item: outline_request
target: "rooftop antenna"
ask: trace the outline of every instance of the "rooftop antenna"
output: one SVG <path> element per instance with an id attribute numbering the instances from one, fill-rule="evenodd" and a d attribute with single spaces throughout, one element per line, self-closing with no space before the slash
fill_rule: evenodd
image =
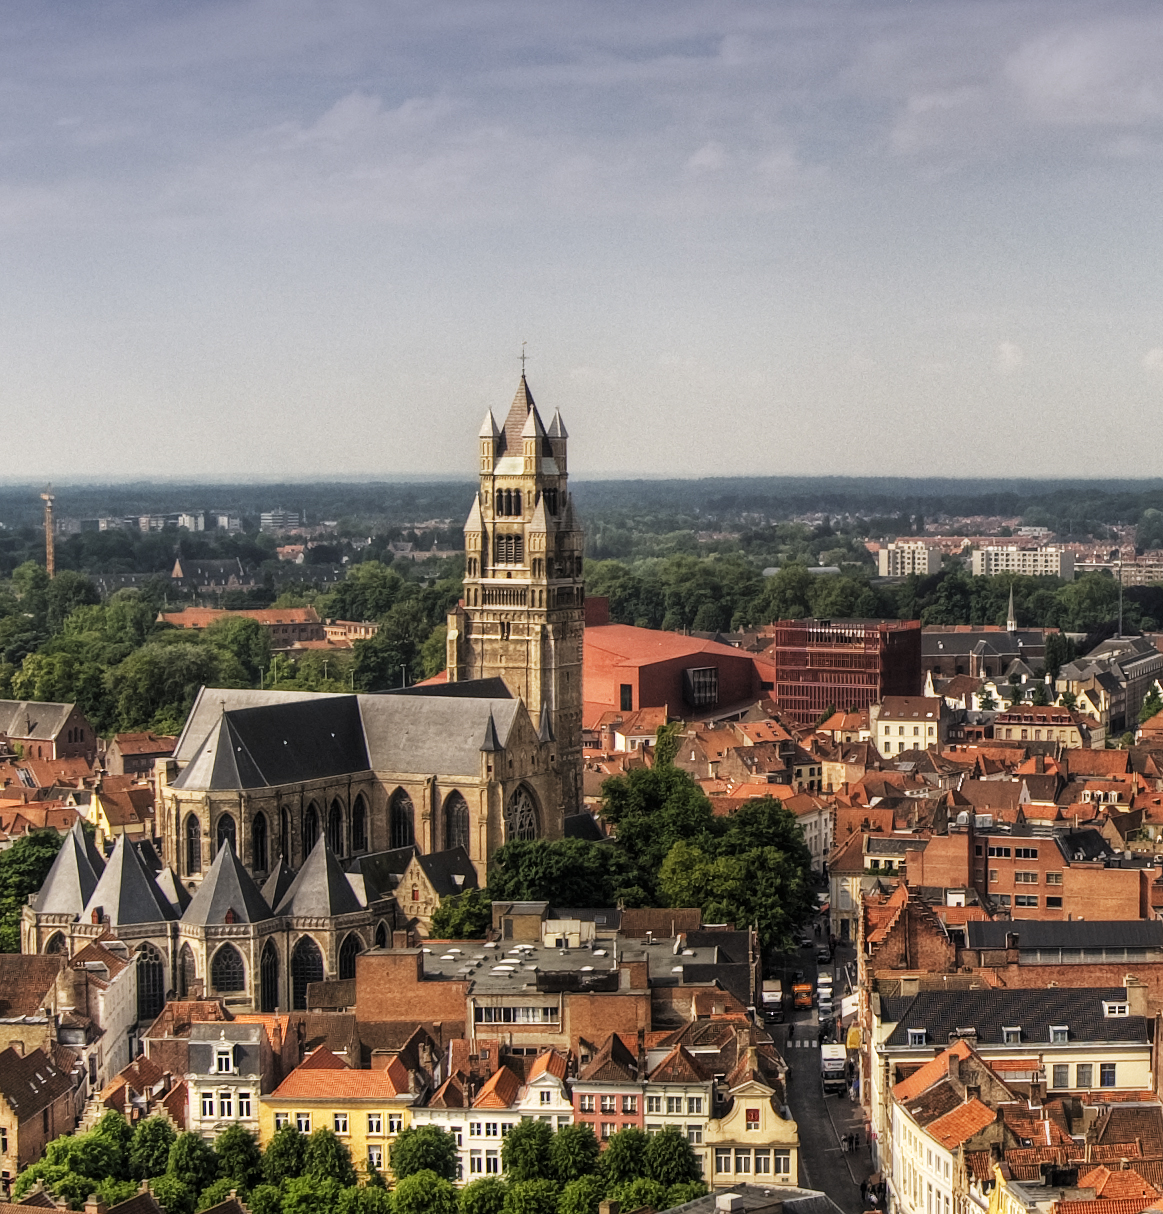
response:
<path id="1" fill-rule="evenodd" d="M 44 509 L 45 544 L 47 576 L 51 579 L 55 576 L 55 559 L 54 538 L 53 505 L 55 500 L 50 483 L 40 495 L 45 504 Z"/>

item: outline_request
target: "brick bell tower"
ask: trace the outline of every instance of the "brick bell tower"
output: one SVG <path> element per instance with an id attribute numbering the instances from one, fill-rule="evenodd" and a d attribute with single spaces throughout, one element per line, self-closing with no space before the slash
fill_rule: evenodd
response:
<path id="1" fill-rule="evenodd" d="M 500 676 L 514 695 L 522 698 L 543 739 L 554 739 L 561 780 L 561 812 L 568 816 L 581 810 L 582 647 L 584 626 L 583 533 L 575 515 L 567 483 L 567 432 L 557 412 L 546 430 L 523 375 L 502 429 L 488 411 L 479 434 L 480 487 L 465 525 L 466 564 L 463 603 L 449 616 L 448 677 L 451 682 Z"/>

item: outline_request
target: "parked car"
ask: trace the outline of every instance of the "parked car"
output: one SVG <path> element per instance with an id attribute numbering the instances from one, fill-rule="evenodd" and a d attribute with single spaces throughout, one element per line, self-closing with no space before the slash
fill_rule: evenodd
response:
<path id="1" fill-rule="evenodd" d="M 817 963 L 827 963 L 831 961 L 831 951 L 825 946 L 820 946 L 816 951 L 816 959 Z"/>

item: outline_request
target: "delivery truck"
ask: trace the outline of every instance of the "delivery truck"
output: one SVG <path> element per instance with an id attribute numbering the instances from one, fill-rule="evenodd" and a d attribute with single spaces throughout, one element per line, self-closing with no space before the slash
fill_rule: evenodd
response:
<path id="1" fill-rule="evenodd" d="M 780 979 L 763 979 L 761 993 L 761 1009 L 765 1020 L 769 1023 L 781 1023 L 784 1018 L 782 983 Z"/>
<path id="2" fill-rule="evenodd" d="M 825 1044 L 820 1047 L 822 1083 L 824 1095 L 845 1091 L 847 1087 L 847 1054 L 844 1044 Z"/>

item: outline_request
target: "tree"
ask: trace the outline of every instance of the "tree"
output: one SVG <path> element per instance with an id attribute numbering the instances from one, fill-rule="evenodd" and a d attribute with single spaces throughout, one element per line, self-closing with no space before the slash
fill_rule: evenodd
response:
<path id="1" fill-rule="evenodd" d="M 661 725 L 656 733 L 654 752 L 654 766 L 665 766 L 672 765 L 677 754 L 679 742 L 679 727 L 677 723 Z"/>
<path id="2" fill-rule="evenodd" d="M 501 1214 L 507 1186 L 499 1177 L 485 1176 L 471 1182 L 460 1191 L 460 1214 Z"/>
<path id="3" fill-rule="evenodd" d="M 257 1186 L 250 1191 L 247 1201 L 248 1207 L 252 1214 L 281 1214 L 282 1208 L 282 1195 L 280 1190 L 277 1186 L 265 1183 Z"/>
<path id="4" fill-rule="evenodd" d="M 199 688 L 204 685 L 220 685 L 221 655 L 212 647 L 183 639 L 177 643 L 149 642 L 134 652 L 109 674 L 109 684 L 114 700 L 118 728 L 127 731 L 153 729 L 159 732 L 178 732 L 183 724 Z"/>
<path id="5" fill-rule="evenodd" d="M 27 903 L 28 895 L 40 889 L 63 843 L 63 837 L 55 829 L 31 830 L 0 854 L 0 952 L 20 952 L 20 924 L 21 908 Z"/>
<path id="6" fill-rule="evenodd" d="M 393 1214 L 457 1214 L 456 1192 L 450 1180 L 430 1170 L 423 1169 L 398 1180 L 394 1191 Z"/>
<path id="7" fill-rule="evenodd" d="M 411 1126 L 403 1130 L 390 1146 L 390 1167 L 398 1181 L 420 1173 L 430 1173 L 450 1181 L 455 1180 L 459 1153 L 456 1142 L 452 1135 L 433 1125 Z"/>
<path id="8" fill-rule="evenodd" d="M 318 1181 L 331 1180 L 344 1187 L 357 1183 L 349 1148 L 330 1129 L 320 1128 L 312 1132 L 307 1139 L 303 1164 L 303 1174 Z"/>
<path id="9" fill-rule="evenodd" d="M 506 1176 L 511 1185 L 520 1182 L 548 1178 L 552 1172 L 550 1157 L 553 1132 L 547 1124 L 538 1120 L 529 1119 L 515 1124 L 502 1141 L 502 1162 Z"/>
<path id="10" fill-rule="evenodd" d="M 1160 694 L 1158 682 L 1153 682 L 1141 707 L 1138 716 L 1139 723 L 1143 724 L 1158 713 L 1163 711 L 1163 698 Z"/>
<path id="11" fill-rule="evenodd" d="M 655 1180 L 645 1177 L 640 1177 L 612 1187 L 607 1194 L 611 1200 L 617 1200 L 626 1210 L 637 1210 L 646 1205 L 656 1209 L 665 1209 L 667 1188 Z"/>
<path id="12" fill-rule="evenodd" d="M 151 1181 L 151 1192 L 168 1214 L 194 1214 L 197 1194 L 180 1176 L 168 1172 Z"/>
<path id="13" fill-rule="evenodd" d="M 489 872 L 488 897 L 493 900 L 536 900 L 553 899 L 559 905 L 586 907 L 613 905 L 622 886 L 634 877 L 624 852 L 607 844 L 578 839 L 554 840 L 512 840 L 493 854 Z"/>
<path id="14" fill-rule="evenodd" d="M 1049 692 L 1045 683 L 1040 680 L 1035 684 L 1031 698 L 1031 703 L 1035 706 L 1046 706 L 1050 704 L 1050 697 Z"/>
<path id="15" fill-rule="evenodd" d="M 566 1183 L 562 1189 L 558 1205 L 558 1214 L 597 1214 L 599 1205 L 605 1195 L 605 1185 L 601 1177 L 594 1175 L 583 1175 Z"/>
<path id="16" fill-rule="evenodd" d="M 531 1178 L 509 1184 L 505 1197 L 502 1214 L 556 1214 L 561 1189 L 556 1182 L 548 1179 Z"/>
<path id="17" fill-rule="evenodd" d="M 978 695 L 978 702 L 979 710 L 986 712 L 995 711 L 998 706 L 995 698 L 989 690 L 985 689 Z"/>
<path id="18" fill-rule="evenodd" d="M 697 1180 L 674 1185 L 667 1192 L 665 1208 L 670 1210 L 707 1194 L 707 1185 L 701 1180 Z"/>
<path id="19" fill-rule="evenodd" d="M 357 686 L 369 692 L 400 687 L 405 676 L 409 685 L 422 677 L 421 652 L 432 629 L 421 604 L 413 599 L 395 604 L 383 618 L 375 636 L 355 642 L 353 669 Z"/>
<path id="20" fill-rule="evenodd" d="M 700 1171 L 697 1158 L 687 1138 L 673 1126 L 669 1126 L 650 1136 L 645 1147 L 644 1158 L 646 1176 L 668 1188 L 675 1185 L 700 1180 Z"/>
<path id="21" fill-rule="evenodd" d="M 244 1186 L 238 1186 L 233 1179 L 224 1177 L 215 1181 L 204 1189 L 199 1196 L 196 1205 L 196 1211 L 204 1211 L 226 1200 L 234 1189 L 241 1188 L 246 1191 Z"/>
<path id="22" fill-rule="evenodd" d="M 130 1173 L 135 1180 L 146 1179 L 162 1175 L 166 1171 L 170 1150 L 176 1137 L 176 1132 L 170 1122 L 157 1115 L 139 1121 L 135 1128 L 129 1150 L 129 1161 Z"/>
<path id="23" fill-rule="evenodd" d="M 561 1126 L 553 1136 L 549 1150 L 549 1161 L 551 1173 L 563 1185 L 596 1172 L 600 1151 L 600 1147 L 591 1126 L 585 1122 Z"/>
<path id="24" fill-rule="evenodd" d="M 300 1133 L 296 1127 L 288 1123 L 278 1128 L 263 1152 L 262 1167 L 263 1176 L 267 1183 L 277 1186 L 302 1174 L 306 1147 L 306 1137 Z"/>
<path id="25" fill-rule="evenodd" d="M 626 1127 L 611 1134 L 600 1160 L 600 1170 L 608 1185 L 618 1185 L 645 1176 L 645 1150 L 648 1139 L 643 1131 L 634 1127 Z"/>
<path id="26" fill-rule="evenodd" d="M 192 1131 L 179 1133 L 171 1147 L 166 1173 L 178 1177 L 195 1195 L 217 1178 L 218 1160 L 211 1146 L 198 1134 Z"/>
<path id="27" fill-rule="evenodd" d="M 270 635 L 267 629 L 255 619 L 245 616 L 221 617 L 209 626 L 203 634 L 204 643 L 230 654 L 238 664 L 249 683 L 258 684 L 261 674 L 270 664 L 271 648 Z"/>
<path id="28" fill-rule="evenodd" d="M 321 1178 L 305 1174 L 287 1181 L 283 1188 L 282 1214 L 332 1214 L 339 1202 L 342 1186 L 331 1177 Z"/>
<path id="29" fill-rule="evenodd" d="M 214 1151 L 217 1157 L 220 1176 L 233 1182 L 237 1188 L 249 1190 L 259 1182 L 262 1176 L 262 1154 L 254 1134 L 241 1124 L 236 1123 L 227 1127 L 214 1141 Z"/>
<path id="30" fill-rule="evenodd" d="M 482 939 L 492 925 L 491 903 L 481 889 L 470 889 L 460 894 L 445 896 L 432 915 L 431 937 L 438 939 Z"/>

